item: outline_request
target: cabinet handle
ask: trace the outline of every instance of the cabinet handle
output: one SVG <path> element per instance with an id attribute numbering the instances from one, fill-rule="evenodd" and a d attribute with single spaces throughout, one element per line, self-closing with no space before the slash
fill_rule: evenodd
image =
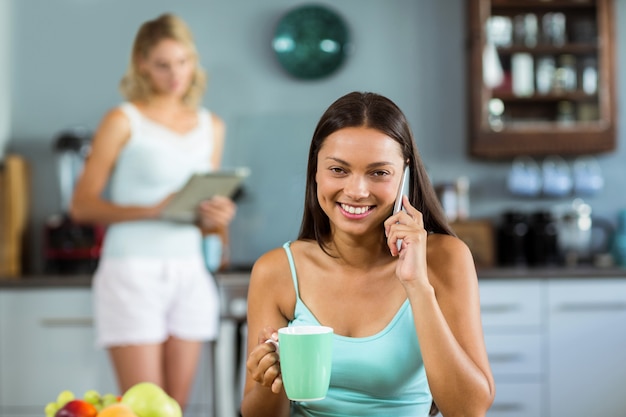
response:
<path id="1" fill-rule="evenodd" d="M 496 402 L 491 406 L 490 411 L 505 412 L 517 411 L 521 411 L 525 408 L 522 404 L 516 403 L 498 403 Z"/>
<path id="2" fill-rule="evenodd" d="M 66 317 L 68 318 L 60 317 L 55 318 L 46 318 L 41 320 L 42 327 L 93 327 L 93 319 L 89 317 Z"/>
<path id="3" fill-rule="evenodd" d="M 556 309 L 556 311 L 565 312 L 567 313 L 572 312 L 602 312 L 604 311 L 609 312 L 622 311 L 626 310 L 626 302 L 620 301 L 613 302 L 575 302 L 563 303 L 559 305 Z"/>
<path id="4" fill-rule="evenodd" d="M 523 355 L 516 353 L 497 353 L 495 354 L 488 354 L 490 362 L 494 363 L 498 362 L 498 363 L 521 362 Z"/>
<path id="5" fill-rule="evenodd" d="M 486 305 L 481 305 L 480 309 L 482 313 L 502 313 L 515 311 L 520 309 L 519 304 L 490 304 Z"/>

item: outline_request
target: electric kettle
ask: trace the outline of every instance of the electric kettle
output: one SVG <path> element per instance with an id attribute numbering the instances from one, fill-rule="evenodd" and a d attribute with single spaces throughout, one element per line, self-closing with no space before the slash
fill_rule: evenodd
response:
<path id="1" fill-rule="evenodd" d="M 575 265 L 581 263 L 588 263 L 593 262 L 594 255 L 609 252 L 614 230 L 610 223 L 604 219 L 592 217 L 592 207 L 579 198 L 573 201 L 572 204 L 561 213 L 557 214 L 558 224 L 558 246 L 563 262 L 567 265 Z"/>

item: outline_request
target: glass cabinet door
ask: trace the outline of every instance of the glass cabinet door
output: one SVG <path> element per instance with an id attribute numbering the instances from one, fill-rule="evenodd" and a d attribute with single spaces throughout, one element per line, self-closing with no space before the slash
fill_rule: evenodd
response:
<path id="1" fill-rule="evenodd" d="M 469 124 L 470 128 L 469 151 L 472 156 L 493 159 L 511 158 L 518 155 L 546 155 L 551 154 L 572 155 L 608 152 L 615 148 L 615 96 L 614 7 L 613 0 L 468 0 L 469 32 Z"/>

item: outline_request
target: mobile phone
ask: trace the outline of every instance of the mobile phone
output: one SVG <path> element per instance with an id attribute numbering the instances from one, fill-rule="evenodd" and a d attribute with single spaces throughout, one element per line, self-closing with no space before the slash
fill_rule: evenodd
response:
<path id="1" fill-rule="evenodd" d="M 399 186 L 395 203 L 394 205 L 393 214 L 397 213 L 401 210 L 403 210 L 402 200 L 402 196 L 405 195 L 409 196 L 410 182 L 410 174 L 409 167 L 408 164 L 405 168 L 402 179 Z M 397 239 L 397 247 L 400 251 L 402 243 L 402 239 Z"/>

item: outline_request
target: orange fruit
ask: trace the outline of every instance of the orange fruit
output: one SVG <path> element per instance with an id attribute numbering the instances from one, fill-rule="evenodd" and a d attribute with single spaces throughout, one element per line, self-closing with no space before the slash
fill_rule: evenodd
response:
<path id="1" fill-rule="evenodd" d="M 121 403 L 114 403 L 104 408 L 98 413 L 97 417 L 138 417 L 129 406 L 125 404 Z"/>

